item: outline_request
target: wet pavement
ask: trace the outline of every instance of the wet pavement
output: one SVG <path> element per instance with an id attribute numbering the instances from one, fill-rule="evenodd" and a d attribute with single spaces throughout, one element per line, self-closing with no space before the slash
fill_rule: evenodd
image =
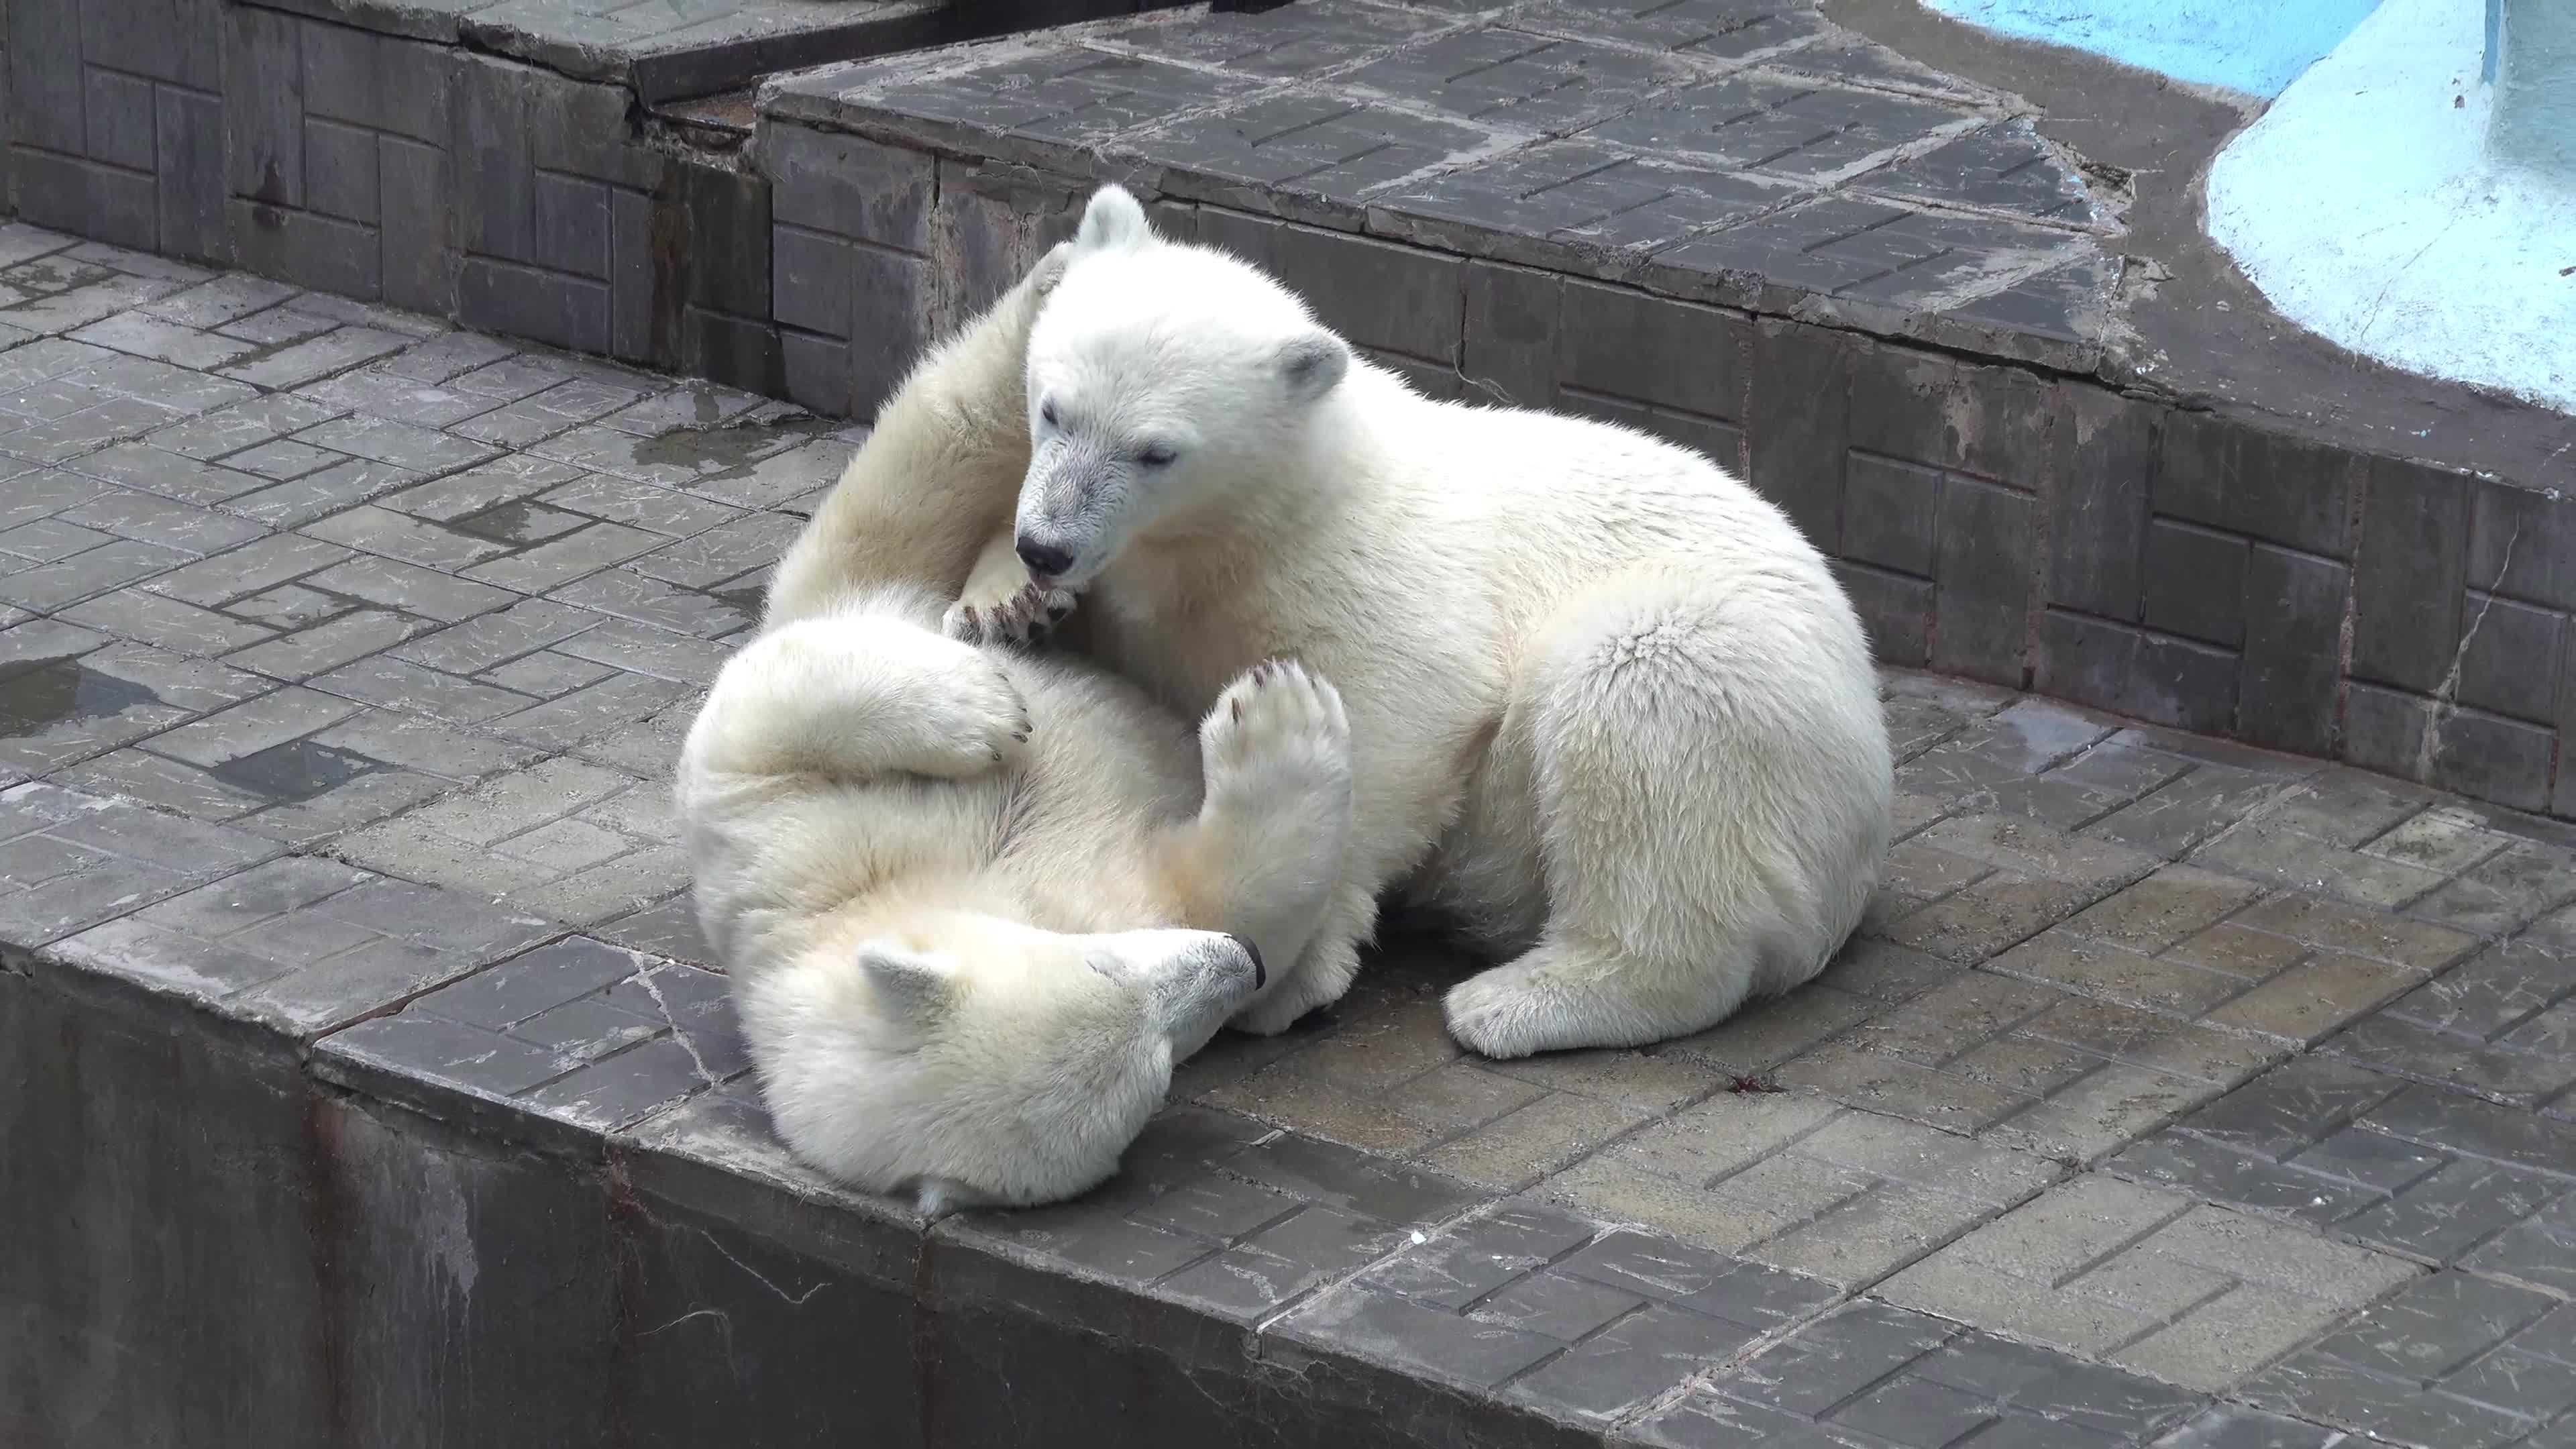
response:
<path id="1" fill-rule="evenodd" d="M 1493 1064 L 1463 1055 L 1440 1030 L 1437 994 L 1471 967 L 1427 936 L 1396 935 L 1343 1004 L 1278 1039 L 1225 1038 L 1190 1063 L 1132 1178 L 1079 1206 L 983 1224 L 1152 1294 L 1634 1440 L 1665 1444 L 2363 1446 L 2564 1448 L 2576 1425 L 2576 839 L 2565 829 L 2343 768 L 2244 750 L 1925 674 L 1890 675 L 1903 835 L 1865 932 L 1819 982 L 1696 1037 L 1655 1048 Z M 721 988 L 689 921 L 666 771 L 702 689 L 753 620 L 767 570 L 863 433 L 758 398 L 451 330 L 439 322 L 0 226 L 0 900 L 0 940 L 309 1038 L 333 1080 L 457 1093 L 591 1131 L 635 1134 L 740 1167 L 765 1151 Z"/>

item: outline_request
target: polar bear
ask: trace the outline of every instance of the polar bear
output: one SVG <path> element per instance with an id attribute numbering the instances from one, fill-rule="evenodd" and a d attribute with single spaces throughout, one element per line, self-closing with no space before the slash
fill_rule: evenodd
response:
<path id="1" fill-rule="evenodd" d="M 1825 561 L 1779 510 L 1700 455 L 1619 426 L 1544 413 L 1428 401 L 1314 322 L 1300 299 L 1254 267 L 1221 252 L 1157 238 L 1133 197 L 1113 185 L 1094 195 L 1029 342 L 1026 401 L 1033 453 L 1013 518 L 1018 580 L 985 579 L 979 605 L 1034 587 L 1079 595 L 1087 650 L 1176 709 L 1201 708 L 1249 662 L 1293 656 L 1339 685 L 1353 735 L 1355 812 L 1348 875 L 1306 956 L 1282 962 L 1238 1026 L 1270 1032 L 1343 992 L 1390 888 L 1454 918 L 1503 962 L 1452 989 L 1444 1006 L 1454 1036 L 1487 1056 L 1650 1042 L 1701 1029 L 1819 972 L 1862 918 L 1889 842 L 1893 768 L 1868 642 Z"/>
<path id="2" fill-rule="evenodd" d="M 1025 446 L 985 435 L 988 423 L 1025 437 L 1019 393 L 1027 315 L 1063 260 L 1058 255 L 914 374 L 779 572 L 761 635 L 724 665 L 683 746 L 675 793 L 702 929 L 732 973 L 741 1024 L 779 1134 L 807 1161 L 869 1190 L 918 1192 L 922 1210 L 1059 1200 L 1102 1181 L 1165 1095 L 1172 1070 L 1259 989 L 1265 959 L 1295 960 L 1340 878 L 1350 816 L 1348 727 L 1333 687 L 1292 664 L 1256 666 L 1227 688 L 1198 731 L 1094 666 L 960 644 L 941 628 L 984 529 L 1009 511 Z"/>

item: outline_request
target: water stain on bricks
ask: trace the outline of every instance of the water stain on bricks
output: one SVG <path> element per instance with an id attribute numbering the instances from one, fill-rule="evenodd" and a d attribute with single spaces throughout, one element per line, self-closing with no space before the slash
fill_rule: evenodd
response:
<path id="1" fill-rule="evenodd" d="M 34 660 L 0 675 L 0 737 L 24 737 L 55 724 L 111 716 L 139 704 L 163 704 L 159 696 L 147 687 L 82 667 L 72 656 Z"/>
<path id="2" fill-rule="evenodd" d="M 535 544 L 574 530 L 586 522 L 579 515 L 522 501 L 505 502 L 460 519 L 438 525 L 450 532 L 515 544 Z"/>
<path id="3" fill-rule="evenodd" d="M 223 781 L 283 803 L 301 802 L 336 788 L 360 776 L 388 768 L 382 762 L 344 749 L 307 740 L 293 740 L 217 765 L 208 772 Z"/>
<path id="4" fill-rule="evenodd" d="M 782 450 L 781 443 L 825 436 L 836 426 L 826 419 L 806 416 L 772 422 L 678 429 L 640 442 L 632 453 L 638 464 L 668 464 L 699 470 L 683 487 L 752 477 L 756 463 Z"/>

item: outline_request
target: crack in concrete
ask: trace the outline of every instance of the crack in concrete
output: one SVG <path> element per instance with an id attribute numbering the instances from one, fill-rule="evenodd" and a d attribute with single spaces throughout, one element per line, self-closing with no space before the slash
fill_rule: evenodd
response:
<path id="1" fill-rule="evenodd" d="M 2460 639 L 2447 672 L 2435 689 L 2417 754 L 2416 778 L 2427 783 L 2431 780 L 2441 724 L 2457 707 L 2455 698 L 2466 658 L 2510 569 L 2512 558 L 2522 527 L 2517 523 L 2506 543 L 2502 560 L 2476 615 Z"/>
<path id="2" fill-rule="evenodd" d="M 702 1229 L 695 1229 L 715 1252 L 791 1307 L 801 1307 L 831 1284 L 828 1280 L 818 1282 L 799 1294 L 791 1294 L 726 1250 L 714 1236 Z M 717 1310 L 700 1310 L 708 1313 Z"/>
<path id="3" fill-rule="evenodd" d="M 687 1030 L 678 1022 L 654 978 L 659 967 L 646 967 L 639 957 L 632 979 L 652 998 L 675 1038 L 689 1057 L 698 1076 L 710 1089 L 722 1086 L 719 1078 L 712 1073 Z"/>

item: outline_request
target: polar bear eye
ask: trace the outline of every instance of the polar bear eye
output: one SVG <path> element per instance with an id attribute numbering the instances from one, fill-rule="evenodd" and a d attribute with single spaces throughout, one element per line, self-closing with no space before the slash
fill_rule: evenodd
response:
<path id="1" fill-rule="evenodd" d="M 1043 402 L 1040 412 L 1040 417 L 1043 424 L 1049 427 L 1055 427 L 1058 422 L 1058 415 L 1056 405 L 1052 399 Z"/>
<path id="2" fill-rule="evenodd" d="M 1141 450 L 1136 456 L 1136 460 L 1142 467 L 1157 468 L 1167 466 L 1176 459 L 1176 451 L 1167 445 L 1154 445 Z"/>

